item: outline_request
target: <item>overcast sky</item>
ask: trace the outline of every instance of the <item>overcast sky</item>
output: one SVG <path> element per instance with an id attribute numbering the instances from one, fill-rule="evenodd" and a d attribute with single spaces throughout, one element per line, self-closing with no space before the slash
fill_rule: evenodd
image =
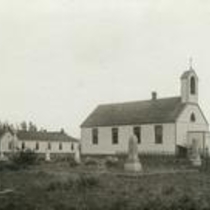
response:
<path id="1" fill-rule="evenodd" d="M 175 96 L 180 94 L 180 77 L 183 71 L 188 70 L 189 56 L 193 57 L 193 66 L 200 79 L 199 89 L 200 93 L 199 100 L 208 120 L 210 121 L 210 20 L 210 1 L 205 0 L 64 0 L 0 0 L 0 120 L 15 123 L 23 121 L 21 120 L 31 121 L 50 130 L 57 130 L 64 127 L 69 134 L 78 137 L 80 136 L 80 124 L 98 104 L 137 100 L 150 99 L 152 90 L 156 90 L 159 97 Z"/>

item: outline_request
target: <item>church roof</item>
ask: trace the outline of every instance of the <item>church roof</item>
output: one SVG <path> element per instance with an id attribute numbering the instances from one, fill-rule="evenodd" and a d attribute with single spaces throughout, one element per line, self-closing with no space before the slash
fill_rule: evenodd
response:
<path id="1" fill-rule="evenodd" d="M 78 140 L 70 136 L 63 132 L 56 132 L 38 131 L 22 131 L 22 130 L 17 132 L 17 136 L 19 140 L 34 141 L 52 141 L 69 142 L 74 142 L 78 141 Z"/>
<path id="2" fill-rule="evenodd" d="M 107 126 L 130 125 L 146 124 L 159 123 L 166 123 L 175 122 L 180 113 L 183 109 L 185 105 L 181 101 L 181 97 L 173 97 L 169 98 L 156 99 L 143 101 L 130 102 L 114 104 L 100 105 L 96 108 L 82 124 L 81 127 L 88 127 Z"/>

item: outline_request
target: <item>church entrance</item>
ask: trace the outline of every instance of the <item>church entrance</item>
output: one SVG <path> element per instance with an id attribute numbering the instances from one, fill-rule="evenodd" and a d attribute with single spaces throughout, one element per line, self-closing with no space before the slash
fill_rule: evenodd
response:
<path id="1" fill-rule="evenodd" d="M 208 145 L 210 135 L 209 132 L 201 131 L 191 131 L 189 132 L 188 133 L 188 148 L 190 149 L 194 149 L 191 147 L 195 147 L 196 145 L 196 148 L 201 156 L 207 155 L 206 154 L 207 149 L 205 148 L 209 148 L 210 145 Z"/>

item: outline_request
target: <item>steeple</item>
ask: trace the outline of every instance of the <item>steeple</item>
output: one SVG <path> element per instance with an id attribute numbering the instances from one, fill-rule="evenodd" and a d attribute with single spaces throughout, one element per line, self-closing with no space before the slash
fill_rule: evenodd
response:
<path id="1" fill-rule="evenodd" d="M 192 57 L 190 57 L 189 62 L 189 70 L 185 71 L 182 75 L 181 78 L 181 94 L 182 102 L 185 103 L 198 103 L 198 78 L 195 71 L 194 72 L 192 61 L 193 63 Z"/>

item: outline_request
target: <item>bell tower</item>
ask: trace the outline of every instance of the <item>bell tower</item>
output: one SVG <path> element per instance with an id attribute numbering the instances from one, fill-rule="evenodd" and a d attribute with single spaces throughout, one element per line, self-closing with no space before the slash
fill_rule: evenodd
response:
<path id="1" fill-rule="evenodd" d="M 198 77 L 192 66 L 192 58 L 190 58 L 190 61 L 189 70 L 186 71 L 182 74 L 181 79 L 181 95 L 182 103 L 198 103 Z"/>

